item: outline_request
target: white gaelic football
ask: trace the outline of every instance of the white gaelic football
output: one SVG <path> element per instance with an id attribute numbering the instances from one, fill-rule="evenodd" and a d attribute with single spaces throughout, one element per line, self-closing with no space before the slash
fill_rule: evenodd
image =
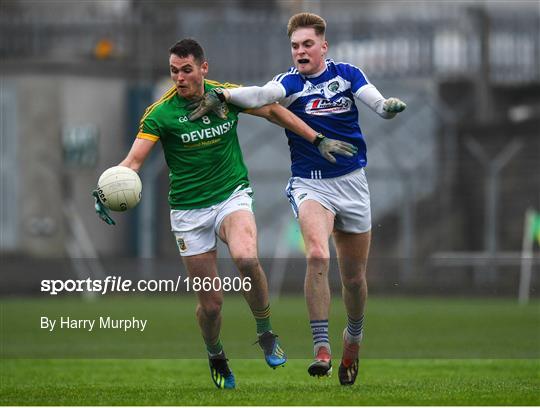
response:
<path id="1" fill-rule="evenodd" d="M 104 171 L 98 181 L 98 194 L 101 201 L 106 207 L 114 211 L 125 211 L 134 207 L 138 204 L 141 198 L 142 184 L 138 174 L 130 168 L 122 166 L 114 166 Z"/>

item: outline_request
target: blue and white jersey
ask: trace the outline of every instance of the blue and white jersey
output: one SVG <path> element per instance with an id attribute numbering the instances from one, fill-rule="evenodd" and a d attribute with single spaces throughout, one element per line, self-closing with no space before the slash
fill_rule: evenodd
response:
<path id="1" fill-rule="evenodd" d="M 273 78 L 272 82 L 276 82 L 282 85 L 285 90 L 285 97 L 280 100 L 281 104 L 286 107 L 314 129 L 329 138 L 341 140 L 355 145 L 358 149 L 358 153 L 351 158 L 335 154 L 338 163 L 330 163 L 321 155 L 315 146 L 293 132 L 286 130 L 291 154 L 291 169 L 293 177 L 312 178 L 320 179 L 337 177 L 351 172 L 367 165 L 366 144 L 358 122 L 358 111 L 354 101 L 354 96 L 364 86 L 370 84 L 367 78 L 360 69 L 352 65 L 344 63 L 337 63 L 330 59 L 326 59 L 326 71 L 316 77 L 307 77 L 302 75 L 294 68 Z"/>

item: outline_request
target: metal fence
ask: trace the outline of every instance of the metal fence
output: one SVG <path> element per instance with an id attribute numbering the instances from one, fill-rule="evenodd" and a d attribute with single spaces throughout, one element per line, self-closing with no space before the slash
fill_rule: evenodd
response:
<path id="1" fill-rule="evenodd" d="M 103 64 L 103 59 L 128 62 L 145 71 L 150 78 L 167 72 L 164 57 L 169 46 L 179 38 L 190 36 L 199 39 L 206 49 L 214 76 L 218 79 L 246 82 L 268 79 L 287 69 L 290 64 L 285 26 L 289 16 L 278 9 L 270 12 L 235 8 L 219 13 L 211 13 L 204 9 L 185 9 L 171 6 L 168 10 L 140 9 L 116 16 L 99 17 L 85 16 L 74 19 L 68 16 L 56 17 L 52 9 L 46 15 L 0 14 L 0 58 L 6 63 L 23 60 L 37 60 L 43 63 L 59 62 L 82 65 Z M 456 8 L 452 13 L 421 19 L 395 17 L 390 21 L 371 16 L 362 16 L 359 9 L 347 15 L 331 15 L 327 18 L 331 57 L 361 66 L 371 78 L 469 77 L 473 74 L 488 75 L 493 81 L 510 82 L 540 81 L 540 14 L 517 10 L 513 13 L 497 13 L 481 8 L 472 9 Z M 111 51 L 104 56 L 96 55 L 96 47 L 104 39 L 111 42 Z M 117 71 L 120 76 L 125 70 L 120 63 Z"/>

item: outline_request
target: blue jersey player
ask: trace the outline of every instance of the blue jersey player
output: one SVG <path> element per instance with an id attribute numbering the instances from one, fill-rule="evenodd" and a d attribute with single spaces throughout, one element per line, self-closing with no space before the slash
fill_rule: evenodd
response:
<path id="1" fill-rule="evenodd" d="M 371 235 L 370 196 L 364 168 L 367 164 L 366 145 L 358 121 L 358 111 L 354 100 L 360 101 L 385 119 L 389 119 L 405 109 L 406 104 L 396 98 L 384 98 L 361 70 L 353 65 L 326 59 L 328 44 L 325 38 L 326 23 L 321 17 L 310 13 L 299 13 L 290 18 L 288 30 L 294 67 L 279 75 L 262 87 L 251 87 L 217 90 L 206 94 L 190 116 L 195 119 L 225 101 L 247 108 L 259 107 L 276 101 L 289 109 L 319 133 L 311 142 L 290 131 L 286 131 L 290 147 L 292 176 L 289 181 L 286 191 L 295 215 L 298 219 L 306 246 L 307 268 L 304 287 L 313 338 L 315 359 L 307 369 L 311 376 L 330 375 L 332 369 L 328 327 L 330 292 L 328 280 L 329 258 L 328 238 L 332 235 L 336 248 L 342 284 L 342 291 L 348 319 L 347 327 L 343 330 L 343 352 L 339 370 L 340 384 L 353 385 L 358 372 L 358 355 L 363 333 L 364 312 L 367 295 L 366 269 Z M 353 156 L 327 154 L 320 147 L 330 140 L 346 141 L 358 148 Z"/>

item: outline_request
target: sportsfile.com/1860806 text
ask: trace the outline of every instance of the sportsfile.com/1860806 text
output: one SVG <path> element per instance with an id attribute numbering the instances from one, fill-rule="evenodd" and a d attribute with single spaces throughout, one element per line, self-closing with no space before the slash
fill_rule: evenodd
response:
<path id="1" fill-rule="evenodd" d="M 103 279 L 69 279 L 65 280 L 55 279 L 54 280 L 46 279 L 41 281 L 41 291 L 51 295 L 55 295 L 66 292 L 70 293 L 75 292 L 92 292 L 104 295 L 108 293 L 149 292 L 175 292 L 184 291 L 188 292 L 213 291 L 238 292 L 242 291 L 247 292 L 251 290 L 251 279 L 248 277 L 243 278 L 239 277 L 203 277 L 205 278 L 196 277 L 192 278 L 188 277 L 183 278 L 180 274 L 175 280 L 171 279 L 146 279 L 134 281 L 117 276 L 108 276 Z"/>

